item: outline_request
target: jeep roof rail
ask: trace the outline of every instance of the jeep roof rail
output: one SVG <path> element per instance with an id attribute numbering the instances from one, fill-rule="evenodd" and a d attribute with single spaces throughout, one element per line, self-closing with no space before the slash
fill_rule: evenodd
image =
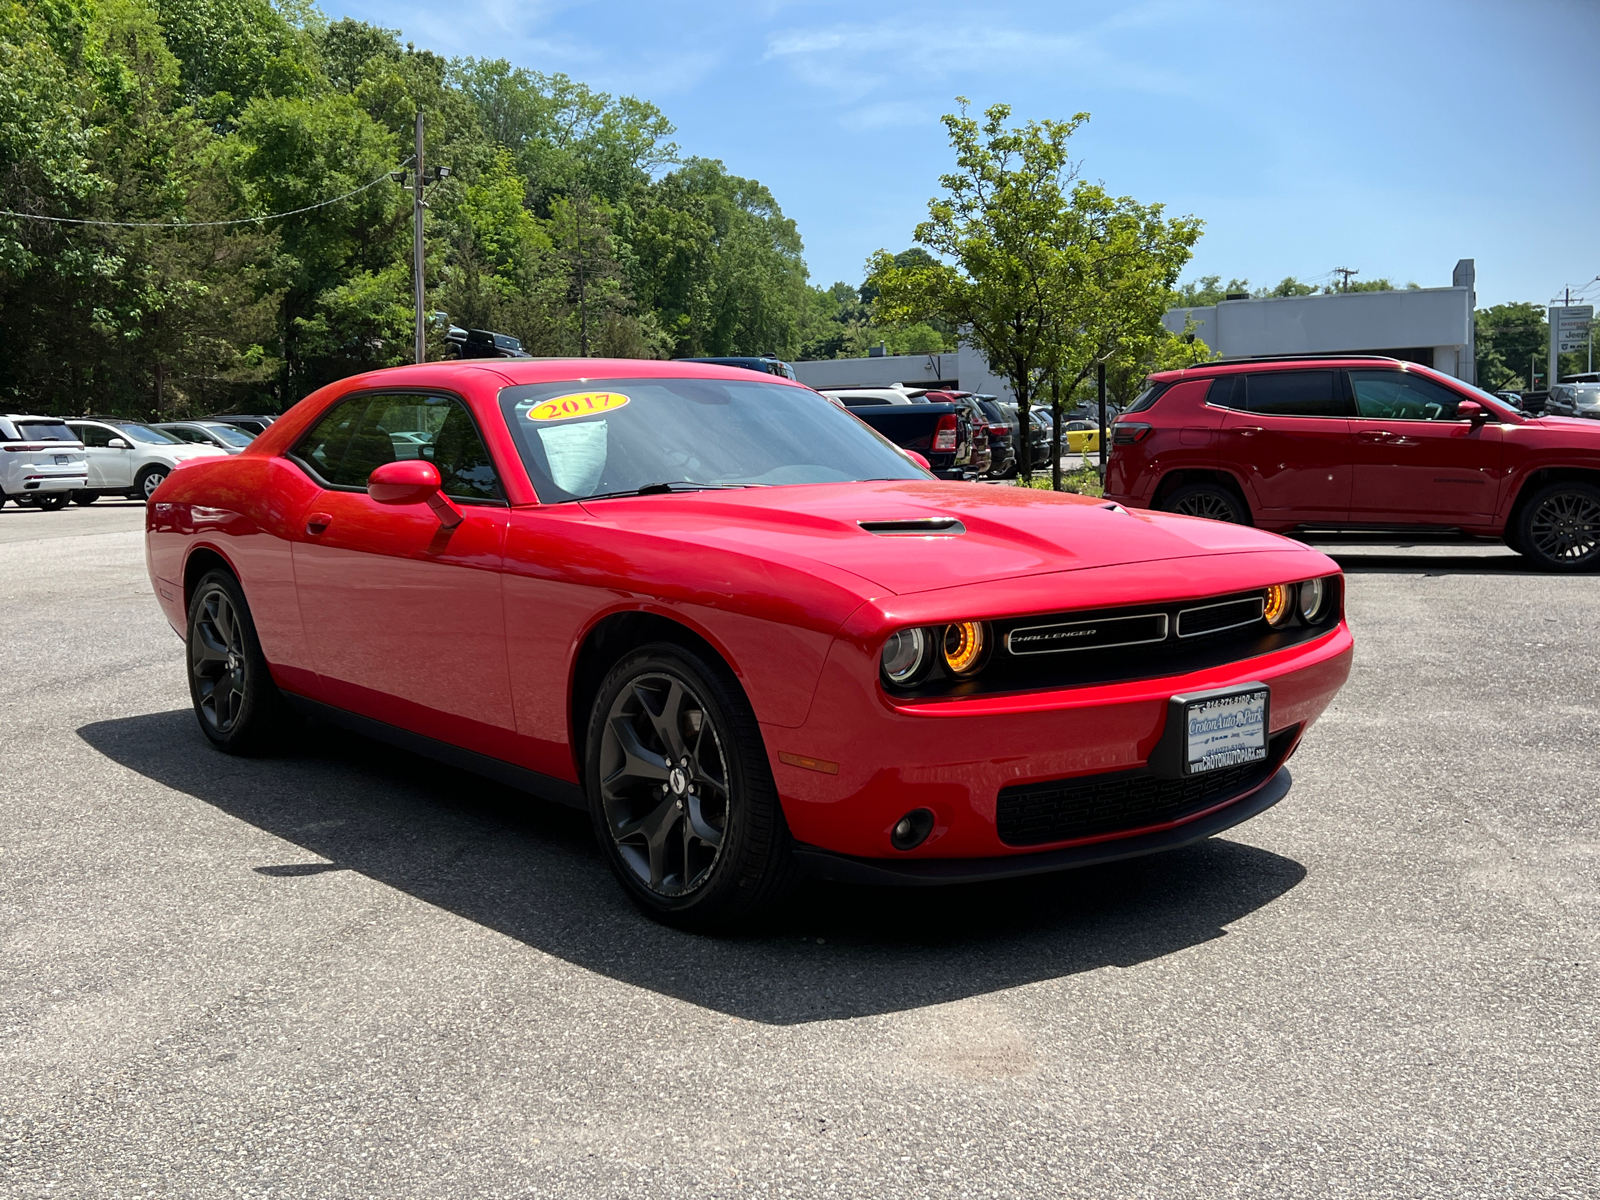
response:
<path id="1" fill-rule="evenodd" d="M 1307 361 L 1354 360 L 1403 363 L 1408 361 L 1385 355 L 1365 353 L 1322 352 L 1318 353 L 1276 354 L 1217 359 L 1195 364 L 1187 368 L 1178 368 L 1184 370 L 1211 366 L 1253 364 L 1277 361 Z"/>

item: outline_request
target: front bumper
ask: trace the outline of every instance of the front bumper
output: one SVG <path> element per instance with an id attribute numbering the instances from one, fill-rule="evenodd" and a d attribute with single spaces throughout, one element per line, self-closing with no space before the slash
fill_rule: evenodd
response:
<path id="1" fill-rule="evenodd" d="M 1264 812 L 1288 794 L 1292 781 L 1287 767 L 1280 767 L 1263 785 L 1222 807 L 1170 827 L 1046 851 L 995 858 L 858 858 L 804 845 L 796 847 L 795 855 L 806 873 L 827 881 L 874 885 L 935 886 L 998 880 L 1091 866 L 1176 849 L 1208 838 Z"/>
<path id="2" fill-rule="evenodd" d="M 1348 677 L 1354 642 L 1343 623 L 1326 635 L 1273 653 L 1182 675 L 1052 690 L 910 703 L 890 700 L 863 679 L 876 662 L 850 662 L 851 646 L 836 642 L 803 727 L 764 730 L 785 815 L 807 861 L 835 873 L 847 869 L 834 860 L 867 860 L 892 875 L 982 877 L 1047 870 L 1183 844 L 1158 821 L 1142 820 L 1091 840 L 1070 835 L 1057 842 L 1014 844 L 1001 839 L 1001 791 L 1114 776 L 1146 769 L 1165 729 L 1169 699 L 1175 695 L 1263 682 L 1270 688 L 1270 736 L 1287 739 L 1275 765 L 1280 766 Z M 1215 818 L 1212 832 L 1250 816 L 1253 790 L 1228 797 L 1220 806 L 1166 821 L 1197 836 Z M 893 848 L 889 831 L 916 807 L 933 811 L 935 828 L 925 842 L 907 853 Z M 929 861 L 957 862 L 951 867 L 907 867 Z M 1267 792 L 1276 786 L 1270 779 L 1257 785 Z"/>

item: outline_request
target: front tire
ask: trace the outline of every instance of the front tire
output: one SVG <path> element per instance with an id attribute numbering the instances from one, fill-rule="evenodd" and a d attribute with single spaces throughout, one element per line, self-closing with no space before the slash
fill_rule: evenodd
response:
<path id="1" fill-rule="evenodd" d="M 1219 485 L 1207 483 L 1196 483 L 1179 487 L 1163 501 L 1161 507 L 1165 511 L 1243 525 L 1251 524 L 1249 512 L 1237 497 Z"/>
<path id="2" fill-rule="evenodd" d="M 137 498 L 141 499 L 148 503 L 152 495 L 165 479 L 169 473 L 169 469 L 160 465 L 147 467 L 137 476 L 135 483 L 135 491 Z"/>
<path id="3" fill-rule="evenodd" d="M 230 754 L 254 754 L 270 748 L 280 737 L 287 722 L 287 706 L 272 679 L 241 586 L 231 573 L 216 569 L 201 578 L 190 603 L 187 626 L 188 672 L 192 702 L 203 734 L 218 748 Z"/>
<path id="4" fill-rule="evenodd" d="M 601 847 L 624 890 L 643 911 L 659 921 L 700 932 L 743 927 L 767 911 L 788 891 L 796 875 L 792 846 L 755 715 L 727 666 L 680 646 L 659 642 L 630 652 L 607 674 L 596 697 L 588 725 L 585 781 L 591 814 Z"/>
<path id="5" fill-rule="evenodd" d="M 1521 509 L 1510 544 L 1533 565 L 1544 571 L 1567 573 L 1588 571 L 1600 566 L 1600 488 L 1585 483 L 1565 481 L 1549 485 L 1536 492 Z"/>
<path id="6" fill-rule="evenodd" d="M 81 506 L 90 506 L 100 498 L 100 492 L 92 490 L 78 490 L 71 493 L 72 502 Z"/>

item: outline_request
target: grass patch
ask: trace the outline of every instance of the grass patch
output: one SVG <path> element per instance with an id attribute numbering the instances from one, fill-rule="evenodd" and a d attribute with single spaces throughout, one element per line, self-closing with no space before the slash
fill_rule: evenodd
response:
<path id="1" fill-rule="evenodd" d="M 1102 497 L 1103 489 L 1097 468 L 1093 466 L 1085 466 L 1075 471 L 1062 473 L 1062 491 L 1095 497 Z M 1018 485 L 1045 490 L 1052 490 L 1052 475 L 1049 470 L 1036 473 L 1030 480 L 1017 479 Z"/>

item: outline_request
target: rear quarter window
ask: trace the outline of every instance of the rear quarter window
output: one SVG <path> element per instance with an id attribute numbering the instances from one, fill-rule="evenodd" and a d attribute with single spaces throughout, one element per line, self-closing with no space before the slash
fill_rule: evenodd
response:
<path id="1" fill-rule="evenodd" d="M 1153 384 L 1137 397 L 1128 408 L 1123 411 L 1127 413 L 1136 413 L 1145 411 L 1152 407 L 1161 396 L 1170 387 L 1168 383 Z"/>
<path id="2" fill-rule="evenodd" d="M 1215 379 L 1210 387 L 1206 401 L 1210 405 L 1227 408 L 1243 409 L 1245 405 L 1245 389 L 1242 375 L 1224 375 Z"/>

